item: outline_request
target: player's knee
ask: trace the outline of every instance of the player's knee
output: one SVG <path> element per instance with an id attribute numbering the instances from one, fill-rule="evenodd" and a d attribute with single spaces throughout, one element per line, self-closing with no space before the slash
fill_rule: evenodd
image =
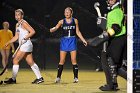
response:
<path id="1" fill-rule="evenodd" d="M 13 64 L 16 65 L 19 63 L 19 60 L 16 58 L 13 59 Z"/>
<path id="2" fill-rule="evenodd" d="M 8 62 L 8 58 L 5 58 L 5 61 Z"/>
<path id="3" fill-rule="evenodd" d="M 2 56 L 2 60 L 3 58 L 5 61 L 6 57 L 7 56 Z"/>

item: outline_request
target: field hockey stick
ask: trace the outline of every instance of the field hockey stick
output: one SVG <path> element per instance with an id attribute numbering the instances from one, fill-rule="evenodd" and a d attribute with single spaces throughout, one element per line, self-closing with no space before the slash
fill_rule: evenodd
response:
<path id="1" fill-rule="evenodd" d="M 100 6 L 99 2 L 96 2 L 94 5 L 95 10 L 96 9 L 98 16 L 99 17 L 101 17 L 101 13 L 99 7 Z"/>
<path id="2" fill-rule="evenodd" d="M 104 24 L 103 25 L 105 26 L 101 26 L 105 29 L 104 30 L 106 29 L 106 18 L 101 16 L 101 12 L 99 8 L 100 5 L 99 2 L 96 2 L 94 5 L 94 7 L 96 10 L 99 18 L 104 18 L 105 20 L 104 20 Z M 107 47 L 107 43 L 106 41 L 103 45 L 103 51 L 105 52 Z M 99 19 L 97 22 L 97 25 L 101 23 L 101 22 L 98 23 Z M 101 21 L 104 19 L 101 20 L 100 21 Z"/>
<path id="3" fill-rule="evenodd" d="M 108 34 L 104 31 L 106 31 L 106 25 L 107 21 L 106 18 L 101 16 L 101 13 L 99 7 L 100 6 L 99 2 L 96 2 L 94 5 L 95 10 L 96 9 L 98 15 L 97 22 L 97 26 L 103 30 L 104 32 L 98 36 L 90 39 L 89 41 L 88 39 L 88 44 L 92 46 L 97 46 L 104 42 L 108 40 Z"/>
<path id="4" fill-rule="evenodd" d="M 19 44 L 18 48 L 16 50 L 12 56 L 11 60 L 10 61 L 11 63 L 13 59 L 17 53 L 20 48 L 22 44 Z M 3 75 L 7 68 L 9 64 L 9 61 L 3 69 L 1 73 L 0 72 L 0 76 Z"/>
<path id="5" fill-rule="evenodd" d="M 97 26 L 101 28 L 101 29 L 105 31 L 106 29 L 106 18 L 101 16 L 101 12 L 99 6 L 100 6 L 99 2 L 96 2 L 94 5 L 95 10 L 96 9 L 98 15 L 97 22 Z"/>

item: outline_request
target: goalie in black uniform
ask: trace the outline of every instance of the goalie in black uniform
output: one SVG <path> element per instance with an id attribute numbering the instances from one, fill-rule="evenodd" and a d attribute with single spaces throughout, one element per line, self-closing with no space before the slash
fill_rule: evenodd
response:
<path id="1" fill-rule="evenodd" d="M 108 45 L 107 49 L 106 56 L 103 57 L 105 58 L 101 58 L 102 64 L 103 69 L 105 73 L 107 85 L 106 83 L 105 85 L 100 87 L 99 89 L 103 91 L 117 91 L 118 89 L 117 76 L 119 75 L 124 78 L 127 79 L 127 74 L 126 70 L 122 69 L 123 56 L 126 56 L 126 47 L 127 43 L 126 28 L 124 22 L 124 14 L 122 9 L 121 6 L 120 0 L 108 0 L 108 3 L 110 10 L 107 15 L 107 18 L 106 31 L 105 31 L 100 35 L 99 36 L 94 38 L 94 39 L 89 41 L 89 44 L 93 46 L 96 46 L 103 42 L 108 41 Z"/>

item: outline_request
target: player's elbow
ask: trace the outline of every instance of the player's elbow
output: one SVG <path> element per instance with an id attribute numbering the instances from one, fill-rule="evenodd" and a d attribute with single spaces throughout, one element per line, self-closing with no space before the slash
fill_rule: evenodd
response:
<path id="1" fill-rule="evenodd" d="M 36 33 L 33 29 L 32 34 L 33 35 Z"/>
<path id="2" fill-rule="evenodd" d="M 79 30 L 77 30 L 76 33 L 78 35 L 80 35 L 81 34 Z"/>

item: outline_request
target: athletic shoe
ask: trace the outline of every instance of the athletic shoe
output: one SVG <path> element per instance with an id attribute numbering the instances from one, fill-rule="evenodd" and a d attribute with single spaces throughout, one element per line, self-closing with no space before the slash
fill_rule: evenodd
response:
<path id="1" fill-rule="evenodd" d="M 8 78 L 10 79 L 4 81 L 4 83 L 9 84 L 16 84 L 16 78 L 14 81 L 12 78 Z"/>
<path id="2" fill-rule="evenodd" d="M 78 78 L 74 78 L 74 82 L 72 83 L 78 83 Z"/>
<path id="3" fill-rule="evenodd" d="M 0 85 L 3 84 L 3 81 L 0 81 Z"/>
<path id="4" fill-rule="evenodd" d="M 34 84 L 39 84 L 43 82 L 44 82 L 44 80 L 42 76 L 41 78 L 37 79 L 36 79 L 31 83 Z"/>
<path id="5" fill-rule="evenodd" d="M 61 79 L 62 78 L 57 77 L 55 81 L 55 83 L 60 83 Z"/>
<path id="6" fill-rule="evenodd" d="M 119 90 L 118 87 L 115 86 L 111 87 L 109 85 L 105 85 L 98 88 L 102 91 L 118 91 Z"/>
<path id="7" fill-rule="evenodd" d="M 40 78 L 42 82 L 44 82 L 44 78 L 42 77 Z"/>

